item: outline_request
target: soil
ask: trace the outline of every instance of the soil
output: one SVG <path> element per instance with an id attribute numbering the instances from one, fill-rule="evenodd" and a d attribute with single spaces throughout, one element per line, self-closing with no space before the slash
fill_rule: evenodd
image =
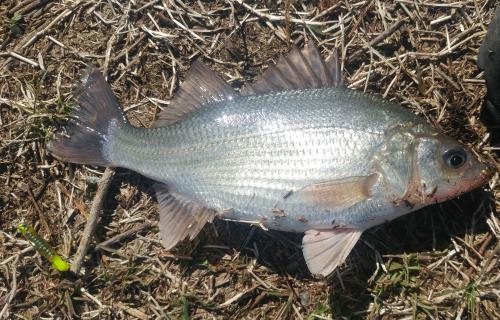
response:
<path id="1" fill-rule="evenodd" d="M 306 40 L 316 43 L 324 56 L 339 49 L 346 86 L 400 103 L 446 133 L 471 147 L 483 159 L 498 167 L 498 159 L 489 145 L 489 136 L 478 117 L 485 93 L 485 83 L 476 65 L 478 50 L 495 8 L 491 1 L 303 1 L 173 1 L 3 0 L 0 9 L 0 318 L 18 319 L 332 319 L 500 319 L 499 237 L 500 233 L 498 172 L 485 187 L 451 201 L 423 209 L 367 231 L 345 263 L 327 280 L 311 276 L 301 255 L 301 235 L 273 231 L 267 232 L 256 226 L 220 221 L 207 225 L 196 239 L 184 242 L 171 251 L 164 250 L 158 238 L 156 202 L 150 181 L 130 171 L 117 169 L 103 197 L 103 209 L 78 272 L 58 272 L 16 231 L 20 222 L 31 226 L 62 256 L 74 264 L 104 168 L 63 163 L 48 155 L 45 146 L 54 131 L 63 126 L 73 105 L 72 91 L 87 63 L 96 64 L 105 74 L 132 124 L 149 127 L 161 109 L 166 108 L 193 61 L 200 58 L 237 90 L 271 65 L 295 43 L 301 48 Z"/>

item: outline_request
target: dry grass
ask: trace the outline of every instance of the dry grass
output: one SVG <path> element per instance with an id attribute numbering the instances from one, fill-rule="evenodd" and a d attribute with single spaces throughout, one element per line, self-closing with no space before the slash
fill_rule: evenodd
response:
<path id="1" fill-rule="evenodd" d="M 286 51 L 290 40 L 302 45 L 306 38 L 318 43 L 325 56 L 333 47 L 340 47 L 347 85 L 357 90 L 365 90 L 399 102 L 499 165 L 488 144 L 488 137 L 478 119 L 485 86 L 475 64 L 477 52 L 493 10 L 491 1 L 343 1 L 334 0 L 274 2 L 215 1 L 71 1 L 5 0 L 0 3 L 0 307 L 0 317 L 16 319 L 62 318 L 283 319 L 409 318 L 458 319 L 500 319 L 499 238 L 500 234 L 498 174 L 483 191 L 477 191 L 456 200 L 420 211 L 366 232 L 347 263 L 328 281 L 314 279 L 308 273 L 300 251 L 300 235 L 261 231 L 254 227 L 220 221 L 206 228 L 193 243 L 184 243 L 171 252 L 163 250 L 157 237 L 157 212 L 148 181 L 129 171 L 118 170 L 104 199 L 104 211 L 79 274 L 58 274 L 15 232 L 18 222 L 31 223 L 60 252 L 73 261 L 103 169 L 60 163 L 46 154 L 45 140 L 61 124 L 71 105 L 70 92 L 85 62 L 93 62 L 103 67 L 130 120 L 137 125 L 149 125 L 159 110 L 165 107 L 193 60 L 200 57 L 236 88 L 254 77 Z"/>

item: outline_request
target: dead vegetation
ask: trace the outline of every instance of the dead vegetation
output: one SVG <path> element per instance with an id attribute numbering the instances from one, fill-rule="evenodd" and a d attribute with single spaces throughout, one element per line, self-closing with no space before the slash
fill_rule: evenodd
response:
<path id="1" fill-rule="evenodd" d="M 0 317 L 15 319 L 63 318 L 258 319 L 345 319 L 349 318 L 388 319 L 500 319 L 499 238 L 500 234 L 498 173 L 483 191 L 477 191 L 456 200 L 419 211 L 367 232 L 347 263 L 327 281 L 311 278 L 301 255 L 299 235 L 262 231 L 256 227 L 220 221 L 206 228 L 196 240 L 167 253 L 159 243 L 156 228 L 157 213 L 149 182 L 130 171 L 117 170 L 103 200 L 104 209 L 78 274 L 55 272 L 15 230 L 20 221 L 33 225 L 56 249 L 74 263 L 103 169 L 60 163 L 46 154 L 45 141 L 64 120 L 71 105 L 71 91 L 84 64 L 91 62 L 102 67 L 133 124 L 148 126 L 160 109 L 165 108 L 193 60 L 201 58 L 236 88 L 255 77 L 294 42 L 301 46 L 306 39 L 316 42 L 326 56 L 335 46 L 340 49 L 347 86 L 400 102 L 451 135 L 472 146 L 476 152 L 499 167 L 479 119 L 479 111 L 484 95 L 484 83 L 475 63 L 477 52 L 494 8 L 492 1 L 335 1 L 169 1 L 7 0 L 0 2 L 0 288 Z"/>

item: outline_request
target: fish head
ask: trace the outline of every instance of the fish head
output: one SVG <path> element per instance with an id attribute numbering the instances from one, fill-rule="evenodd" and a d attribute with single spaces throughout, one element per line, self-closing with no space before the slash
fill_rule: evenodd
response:
<path id="1" fill-rule="evenodd" d="M 456 197 L 484 185 L 492 175 L 492 171 L 489 166 L 479 161 L 471 149 L 460 143 L 442 134 L 433 134 L 431 135 L 423 135 L 417 138 L 414 151 L 413 174 L 404 200 L 410 203 L 420 205 L 426 205 L 445 201 Z"/>

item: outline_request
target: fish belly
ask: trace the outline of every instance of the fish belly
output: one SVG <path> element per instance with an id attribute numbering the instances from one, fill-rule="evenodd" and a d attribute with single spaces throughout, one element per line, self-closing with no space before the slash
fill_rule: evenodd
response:
<path id="1" fill-rule="evenodd" d="M 130 128 L 122 130 L 111 140 L 106 152 L 114 165 L 131 169 L 153 179 L 167 184 L 170 189 L 205 205 L 220 210 L 222 218 L 261 224 L 266 227 L 280 230 L 301 232 L 311 228 L 327 228 L 333 225 L 344 225 L 362 228 L 383 222 L 387 218 L 402 214 L 401 209 L 396 209 L 387 198 L 382 187 L 378 186 L 370 198 L 347 208 L 330 208 L 293 197 L 293 193 L 311 184 L 357 176 L 364 176 L 374 173 L 370 160 L 384 142 L 384 133 L 406 123 L 422 123 L 419 118 L 399 106 L 350 90 L 334 88 L 324 88 L 281 92 L 266 95 L 242 97 L 224 103 L 209 105 L 184 121 L 167 127 L 147 129 L 143 128 Z"/>

